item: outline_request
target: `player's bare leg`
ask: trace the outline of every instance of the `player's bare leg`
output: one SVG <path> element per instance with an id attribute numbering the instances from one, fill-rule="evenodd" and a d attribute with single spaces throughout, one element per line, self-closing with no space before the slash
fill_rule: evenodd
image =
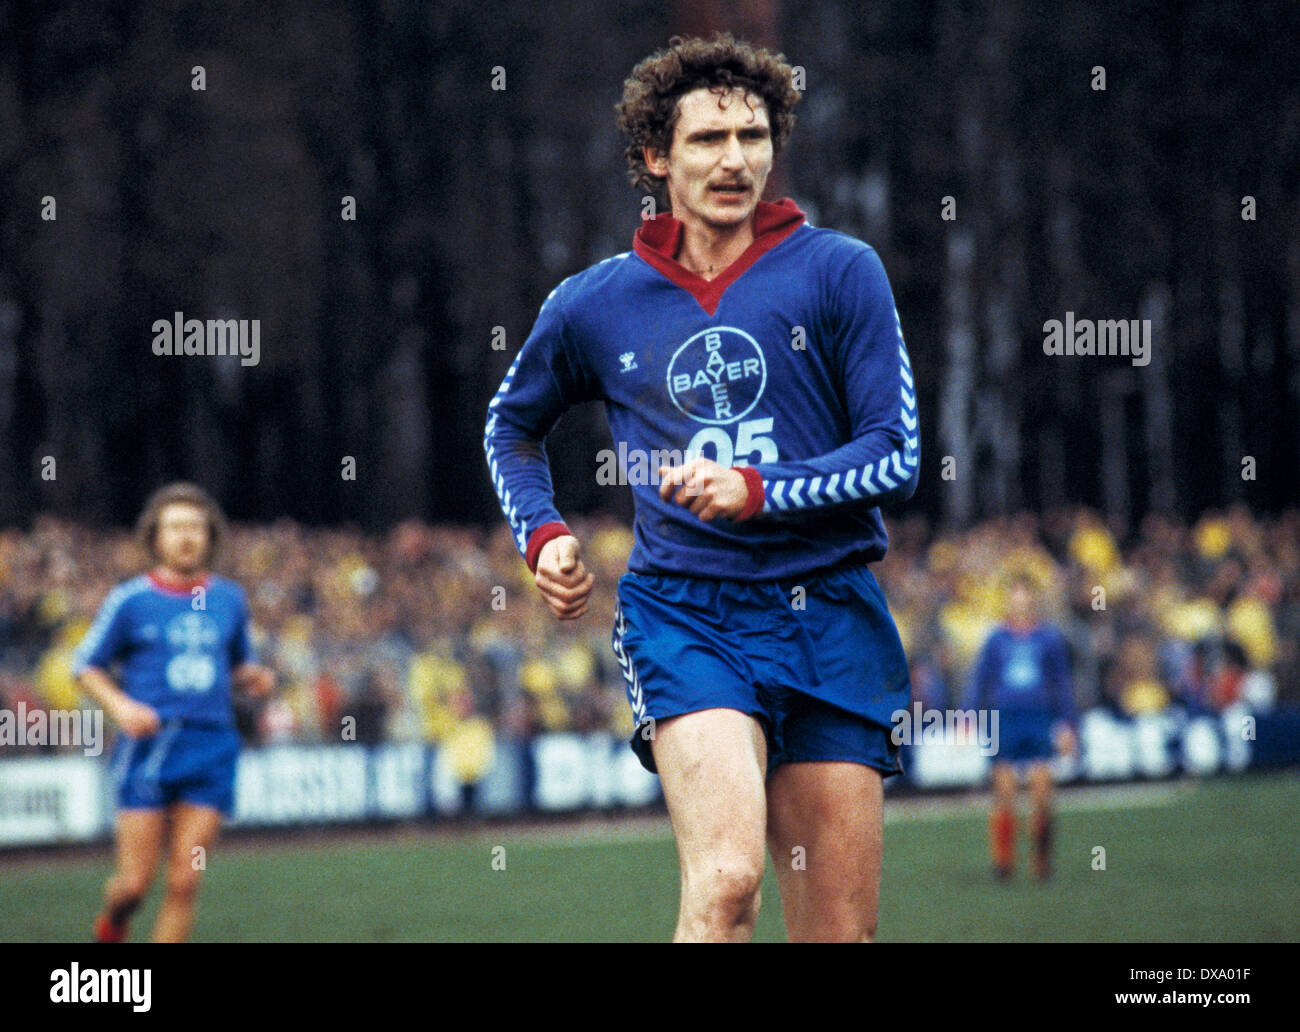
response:
<path id="1" fill-rule="evenodd" d="M 147 809 L 125 809 L 118 812 L 116 820 L 116 867 L 105 886 L 105 903 L 95 922 L 95 935 L 101 941 L 119 941 L 125 937 L 128 922 L 143 900 L 153 880 L 162 852 L 166 825 L 164 811 Z"/>
<path id="2" fill-rule="evenodd" d="M 198 891 L 210 849 L 215 844 L 222 820 L 220 812 L 213 808 L 179 801 L 171 806 L 172 831 L 168 854 L 165 897 L 154 928 L 153 942 L 183 942 L 188 939 L 193 922 Z"/>
<path id="3" fill-rule="evenodd" d="M 1033 810 L 1032 825 L 1033 846 L 1032 861 L 1032 870 L 1034 877 L 1040 880 L 1047 880 L 1051 873 L 1053 779 L 1050 765 L 1044 762 L 1035 762 L 1029 767 L 1028 780 Z"/>
<path id="4" fill-rule="evenodd" d="M 1000 761 L 994 765 L 992 774 L 993 788 L 993 801 L 989 825 L 989 843 L 990 855 L 995 872 L 999 878 L 1006 879 L 1014 873 L 1016 840 L 1016 807 L 1018 787 L 1018 780 L 1014 765 Z"/>
<path id="5" fill-rule="evenodd" d="M 760 904 L 760 889 L 765 867 L 765 805 L 766 742 L 759 722 L 740 711 L 720 708 L 700 711 L 662 721 L 656 726 L 653 750 L 676 839 L 681 869 L 681 896 L 675 941 L 747 941 L 752 935 Z"/>
<path id="6" fill-rule="evenodd" d="M 871 942 L 877 925 L 883 838 L 883 782 L 879 772 L 864 765 L 846 762 L 786 763 L 773 772 L 768 782 L 769 838 L 778 879 L 788 940 L 795 941 Z"/>

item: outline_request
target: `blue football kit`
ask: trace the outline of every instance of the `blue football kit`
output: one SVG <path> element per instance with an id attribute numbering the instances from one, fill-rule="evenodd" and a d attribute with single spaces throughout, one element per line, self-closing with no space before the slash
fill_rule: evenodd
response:
<path id="1" fill-rule="evenodd" d="M 1018 631 L 1004 625 L 994 630 L 985 643 L 972 670 L 969 703 L 972 708 L 997 710 L 999 718 L 999 740 L 996 759 L 1011 762 L 1044 761 L 1054 757 L 1053 728 L 1076 723 L 1069 646 L 1063 634 L 1054 626 L 1040 623 L 1032 628 Z"/>
<path id="2" fill-rule="evenodd" d="M 555 505 L 544 439 L 565 408 L 585 401 L 602 400 L 620 456 L 637 459 L 655 476 L 631 479 L 636 511 L 633 551 L 619 586 L 612 643 L 638 727 L 631 744 L 646 768 L 655 770 L 647 727 L 671 716 L 719 706 L 754 714 L 768 735 L 769 767 L 802 760 L 847 759 L 897 773 L 897 750 L 889 740 L 890 715 L 910 701 L 907 662 L 892 618 L 868 564 L 884 557 L 888 542 L 878 506 L 907 500 L 915 490 L 920 460 L 919 424 L 912 371 L 887 277 L 873 248 L 844 234 L 811 226 L 791 201 L 757 206 L 752 246 L 717 278 L 705 281 L 675 261 L 684 227 L 668 213 L 642 223 L 630 250 L 575 274 L 552 291 L 489 407 L 484 443 L 490 474 L 520 554 L 534 571 L 543 545 L 568 531 Z M 739 470 L 749 495 L 742 513 L 706 522 L 658 493 L 657 469 L 700 456 Z"/>
<path id="3" fill-rule="evenodd" d="M 240 743 L 232 706 L 232 670 L 253 658 L 249 609 L 243 590 L 234 582 L 214 576 L 181 588 L 170 586 L 149 574 L 123 583 L 111 591 L 74 656 L 73 670 L 78 675 L 91 666 L 116 674 L 116 683 L 128 696 L 155 709 L 162 723 L 159 731 L 146 739 L 119 734 L 110 761 L 118 804 L 122 808 L 160 808 L 178 800 L 214 807 L 227 815 L 233 808 L 235 769 Z"/>

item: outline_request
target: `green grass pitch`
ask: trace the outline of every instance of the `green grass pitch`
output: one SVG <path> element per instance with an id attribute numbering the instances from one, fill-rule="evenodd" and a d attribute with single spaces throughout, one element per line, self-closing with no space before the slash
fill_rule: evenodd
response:
<path id="1" fill-rule="evenodd" d="M 1294 775 L 1263 775 L 1064 793 L 1058 821 L 1056 877 L 1045 886 L 1020 873 L 1008 884 L 995 883 L 987 870 L 985 820 L 978 800 L 889 804 L 879 934 L 881 941 L 1247 941 L 1300 939 L 1300 822 L 1295 818 L 1300 780 Z M 381 831 L 329 839 L 247 839 L 222 843 L 210 855 L 194 938 L 201 941 L 625 941 L 670 939 L 677 905 L 677 856 L 665 822 L 638 820 L 545 830 L 500 827 L 465 833 Z M 103 853 L 0 860 L 0 941 L 85 941 L 110 859 Z M 769 868 L 756 940 L 779 941 L 784 937 L 775 879 Z M 133 934 L 145 939 L 158 899 L 157 886 Z M 1106 870 L 1092 869 L 1095 846 L 1105 848 Z"/>

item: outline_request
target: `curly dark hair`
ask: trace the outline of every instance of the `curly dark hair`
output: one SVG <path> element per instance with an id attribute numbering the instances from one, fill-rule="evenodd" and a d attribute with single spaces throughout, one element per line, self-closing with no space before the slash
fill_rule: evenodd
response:
<path id="1" fill-rule="evenodd" d="M 793 84 L 793 69 L 784 56 L 733 38 L 729 33 L 717 33 L 708 39 L 673 37 L 667 47 L 639 62 L 625 81 L 622 99 L 616 107 L 619 128 L 629 140 L 626 155 L 631 183 L 651 193 L 663 202 L 664 179 L 651 174 L 644 160 L 643 147 L 650 146 L 665 153 L 669 148 L 679 113 L 678 102 L 683 95 L 702 86 L 721 94 L 739 86 L 762 100 L 768 112 L 774 157 L 784 147 L 795 124 L 794 107 L 802 97 Z"/>
<path id="2" fill-rule="evenodd" d="M 162 510 L 169 504 L 184 503 L 200 509 L 207 517 L 209 533 L 207 553 L 204 560 L 206 566 L 213 562 L 226 529 L 224 517 L 219 506 L 208 493 L 196 485 L 185 482 L 176 482 L 157 489 L 149 498 L 137 522 L 136 533 L 139 544 L 153 560 L 159 558 L 155 549 L 157 531 Z"/>

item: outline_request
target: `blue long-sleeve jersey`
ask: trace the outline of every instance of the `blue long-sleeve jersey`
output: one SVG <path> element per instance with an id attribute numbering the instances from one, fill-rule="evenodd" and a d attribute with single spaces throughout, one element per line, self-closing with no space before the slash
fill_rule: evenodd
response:
<path id="1" fill-rule="evenodd" d="M 163 721 L 179 719 L 233 727 L 232 670 L 254 657 L 249 632 L 250 613 L 244 592 L 236 583 L 214 575 L 203 582 L 202 608 L 195 608 L 196 594 L 191 590 L 176 590 L 145 574 L 118 585 L 106 598 L 92 626 L 73 654 L 73 673 L 79 676 L 90 665 L 110 672 L 119 663 L 118 685 L 129 697 L 153 707 Z"/>
<path id="2" fill-rule="evenodd" d="M 888 543 L 878 505 L 906 500 L 915 490 L 921 455 L 914 378 L 884 267 L 871 246 L 843 234 L 810 226 L 791 201 L 757 206 L 754 244 L 716 280 L 705 281 L 674 261 L 683 227 L 667 213 L 644 223 L 632 249 L 566 279 L 546 298 L 533 329 L 489 406 L 484 442 L 490 473 L 519 550 L 533 567 L 540 544 L 564 529 L 555 501 L 543 440 L 566 407 L 585 401 L 602 400 L 620 458 L 651 473 L 644 483 L 629 469 L 637 514 L 630 571 L 748 580 L 789 578 L 848 560 L 867 562 L 883 557 Z M 699 454 L 746 472 L 751 500 L 741 518 L 701 521 L 684 507 L 658 496 L 657 469 Z"/>
<path id="3" fill-rule="evenodd" d="M 1072 724 L 1076 717 L 1069 645 L 1062 633 L 1051 624 L 1039 624 L 1030 630 L 1018 633 L 1002 625 L 992 632 L 982 648 L 972 672 L 967 702 L 972 708 L 1039 712 Z"/>

